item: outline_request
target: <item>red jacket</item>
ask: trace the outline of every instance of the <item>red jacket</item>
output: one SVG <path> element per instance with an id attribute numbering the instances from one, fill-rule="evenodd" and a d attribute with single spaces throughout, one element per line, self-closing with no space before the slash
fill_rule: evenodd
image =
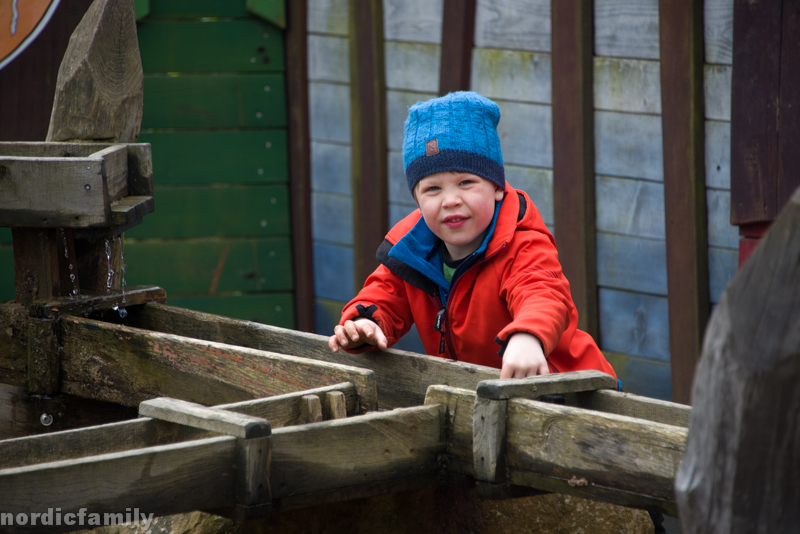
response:
<path id="1" fill-rule="evenodd" d="M 344 309 L 340 323 L 361 316 L 369 317 L 382 328 L 390 347 L 416 323 L 426 353 L 495 368 L 502 367 L 501 353 L 510 335 L 516 332 L 528 332 L 541 340 L 551 373 L 595 369 L 617 377 L 590 335 L 577 329 L 578 315 L 570 294 L 569 284 L 561 271 L 554 239 L 528 195 L 507 185 L 504 198 L 496 215 L 496 223 L 488 239 L 456 273 L 451 288 L 441 273 L 441 261 L 435 258 L 440 242 L 426 226 L 416 210 L 391 229 L 377 253 L 382 264 L 370 275 L 361 291 Z M 351 351 L 375 350 L 371 345 Z M 413 236 L 400 243 L 408 233 Z"/>

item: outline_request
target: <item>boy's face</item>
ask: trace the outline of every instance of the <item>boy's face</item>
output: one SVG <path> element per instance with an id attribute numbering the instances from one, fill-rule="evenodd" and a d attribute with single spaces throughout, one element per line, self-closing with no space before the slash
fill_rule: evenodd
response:
<path id="1" fill-rule="evenodd" d="M 451 260 L 456 260 L 466 257 L 478 248 L 493 217 L 496 201 L 503 199 L 503 191 L 491 182 L 474 174 L 448 171 L 430 175 L 420 180 L 415 187 L 414 196 L 420 211 L 429 229 L 444 242 Z"/>

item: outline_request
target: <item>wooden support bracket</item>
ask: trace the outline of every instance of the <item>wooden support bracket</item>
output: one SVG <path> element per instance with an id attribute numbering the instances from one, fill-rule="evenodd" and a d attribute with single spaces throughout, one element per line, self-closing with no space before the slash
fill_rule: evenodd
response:
<path id="1" fill-rule="evenodd" d="M 477 397 L 475 401 L 473 416 L 473 457 L 475 472 L 475 478 L 480 481 L 493 483 L 504 482 L 506 477 L 505 466 L 506 416 L 507 400 L 494 400 Z"/>
<path id="2" fill-rule="evenodd" d="M 302 398 L 301 407 L 302 418 L 308 423 L 312 423 L 322 421 L 323 418 L 322 413 L 322 406 L 319 397 L 315 395 L 307 395 Z"/>
<path id="3" fill-rule="evenodd" d="M 58 319 L 42 319 L 28 318 L 28 355 L 27 372 L 28 388 L 31 393 L 42 395 L 51 395 L 59 392 L 60 365 L 60 355 L 58 337 Z"/>
<path id="4" fill-rule="evenodd" d="M 500 400 L 514 398 L 533 398 L 545 395 L 560 394 L 606 389 L 617 389 L 618 385 L 617 380 L 605 373 L 598 371 L 591 370 L 535 376 L 522 379 L 511 379 L 483 380 L 478 386 L 476 392 L 478 397 L 487 399 Z"/>
<path id="5" fill-rule="evenodd" d="M 330 392 L 326 392 L 325 396 L 327 401 L 326 406 L 326 414 L 329 419 L 341 419 L 347 417 L 346 408 L 346 402 L 344 394 L 340 391 L 332 391 Z"/>

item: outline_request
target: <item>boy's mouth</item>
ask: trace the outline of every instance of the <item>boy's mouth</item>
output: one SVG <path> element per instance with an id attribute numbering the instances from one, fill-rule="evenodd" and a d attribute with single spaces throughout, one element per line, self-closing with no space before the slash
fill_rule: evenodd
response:
<path id="1" fill-rule="evenodd" d="M 457 228 L 461 226 L 466 222 L 468 218 L 464 216 L 458 215 L 447 215 L 443 220 L 444 224 L 450 228 Z"/>

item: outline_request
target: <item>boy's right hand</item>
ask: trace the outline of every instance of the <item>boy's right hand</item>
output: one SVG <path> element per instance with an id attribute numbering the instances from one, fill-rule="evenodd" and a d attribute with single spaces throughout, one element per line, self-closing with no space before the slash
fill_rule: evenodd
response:
<path id="1" fill-rule="evenodd" d="M 334 330 L 335 333 L 329 339 L 329 346 L 334 353 L 338 351 L 340 347 L 345 348 L 349 346 L 358 347 L 365 343 L 372 345 L 376 345 L 382 350 L 386 350 L 388 346 L 386 338 L 380 327 L 372 321 L 367 319 L 361 319 L 354 321 L 348 320 L 342 325 L 337 325 Z"/>

